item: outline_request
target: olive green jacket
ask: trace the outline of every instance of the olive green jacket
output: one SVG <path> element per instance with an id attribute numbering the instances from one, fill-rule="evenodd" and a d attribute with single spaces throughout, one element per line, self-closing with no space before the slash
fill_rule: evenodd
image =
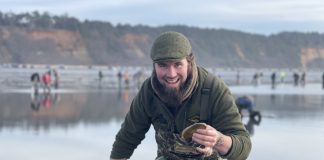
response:
<path id="1" fill-rule="evenodd" d="M 139 92 L 133 100 L 129 111 L 126 116 L 121 128 L 116 137 L 111 154 L 111 158 L 129 158 L 135 149 L 145 137 L 145 134 L 149 129 L 152 123 L 156 132 L 160 130 L 175 132 L 179 133 L 186 127 L 194 123 L 199 121 L 201 101 L 202 94 L 201 93 L 203 83 L 207 76 L 207 72 L 205 69 L 198 67 L 198 85 L 189 98 L 183 102 L 175 116 L 174 117 L 164 104 L 153 91 L 149 78 L 144 82 Z M 233 142 L 230 150 L 223 158 L 234 160 L 246 159 L 250 152 L 251 148 L 251 142 L 247 131 L 241 121 L 241 117 L 235 104 L 235 101 L 229 90 L 223 81 L 214 76 L 213 80 L 208 103 L 210 106 L 212 114 L 209 126 L 210 125 L 222 133 L 231 137 Z"/>

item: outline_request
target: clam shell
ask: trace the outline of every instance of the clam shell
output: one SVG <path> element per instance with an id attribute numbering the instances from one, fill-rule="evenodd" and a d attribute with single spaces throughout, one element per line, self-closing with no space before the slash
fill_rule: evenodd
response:
<path id="1" fill-rule="evenodd" d="M 193 124 L 187 127 L 182 131 L 181 138 L 187 141 L 190 141 L 193 135 L 193 132 L 194 134 L 197 130 L 198 129 L 206 129 L 207 125 L 204 123 L 196 123 L 194 124 Z"/>

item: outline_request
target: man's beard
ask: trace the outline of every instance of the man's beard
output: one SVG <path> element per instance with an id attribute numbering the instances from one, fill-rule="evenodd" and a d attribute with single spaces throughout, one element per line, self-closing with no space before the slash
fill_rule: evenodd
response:
<path id="1" fill-rule="evenodd" d="M 168 85 L 160 83 L 157 79 L 157 86 L 162 94 L 166 97 L 165 101 L 166 101 L 165 103 L 170 106 L 174 107 L 178 106 L 182 103 L 184 96 L 185 93 L 191 80 L 192 80 L 192 73 L 190 68 L 188 71 L 188 76 L 185 82 L 180 82 L 180 83 L 179 86 L 175 87 L 168 87 L 166 86 Z M 182 80 L 182 77 L 180 77 L 180 81 Z"/>
<path id="2" fill-rule="evenodd" d="M 166 86 L 166 84 L 162 84 L 159 82 L 159 83 L 161 86 L 162 95 L 163 93 L 167 98 L 167 104 L 171 105 L 172 106 L 176 106 L 180 105 L 183 95 L 184 90 L 184 86 L 185 82 L 181 82 L 179 86 L 177 87 L 175 87 L 171 88 Z"/>

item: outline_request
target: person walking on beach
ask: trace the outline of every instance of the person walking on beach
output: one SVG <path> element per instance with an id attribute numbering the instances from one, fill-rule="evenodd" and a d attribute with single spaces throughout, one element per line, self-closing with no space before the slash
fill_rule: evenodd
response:
<path id="1" fill-rule="evenodd" d="M 51 92 L 51 72 L 49 71 L 47 72 L 42 75 L 42 79 L 44 92 L 49 93 Z"/>
<path id="2" fill-rule="evenodd" d="M 155 131 L 157 146 L 157 160 L 168 159 L 176 160 L 193 159 L 197 160 L 204 159 L 229 159 L 242 160 L 247 159 L 251 149 L 251 141 L 248 133 L 243 124 L 234 99 L 225 83 L 219 78 L 213 75 L 203 68 L 197 66 L 195 60 L 189 40 L 181 33 L 171 31 L 161 34 L 153 43 L 150 54 L 153 62 L 153 70 L 151 76 L 145 80 L 141 88 L 133 100 L 129 110 L 119 131 L 114 142 L 110 157 L 112 160 L 121 159 L 129 159 L 135 149 L 141 142 L 144 138 L 151 125 L 153 125 Z M 200 129 L 193 129 L 198 125 Z"/>
<path id="3" fill-rule="evenodd" d="M 306 83 L 306 72 L 304 71 L 301 76 L 300 81 L 301 86 L 304 87 L 305 87 Z"/>
<path id="4" fill-rule="evenodd" d="M 104 76 L 103 75 L 102 71 L 100 69 L 98 72 L 98 76 L 99 82 L 100 84 Z"/>
<path id="5" fill-rule="evenodd" d="M 58 73 L 56 69 L 53 69 L 54 79 L 54 88 L 57 89 L 59 88 L 59 78 L 60 78 Z"/>
<path id="6" fill-rule="evenodd" d="M 273 72 L 271 75 L 271 88 L 274 89 L 276 88 L 276 72 Z"/>
<path id="7" fill-rule="evenodd" d="M 124 75 L 125 89 L 129 89 L 130 85 L 129 75 L 127 71 L 124 73 Z"/>
<path id="8" fill-rule="evenodd" d="M 260 83 L 260 79 L 259 74 L 257 71 L 253 76 L 252 82 L 256 88 Z"/>
<path id="9" fill-rule="evenodd" d="M 32 89 L 34 94 L 37 95 L 39 92 L 40 78 L 39 74 L 36 72 L 31 75 Z"/>
<path id="10" fill-rule="evenodd" d="M 294 86 L 297 87 L 299 82 L 299 74 L 296 72 L 294 72 L 293 76 L 294 82 Z"/>
<path id="11" fill-rule="evenodd" d="M 284 84 L 284 80 L 286 76 L 286 72 L 285 71 L 281 71 L 280 74 L 280 83 L 283 84 Z"/>
<path id="12" fill-rule="evenodd" d="M 122 81 L 123 75 L 121 71 L 119 71 L 117 75 L 118 79 L 118 89 L 121 89 L 122 85 Z"/>

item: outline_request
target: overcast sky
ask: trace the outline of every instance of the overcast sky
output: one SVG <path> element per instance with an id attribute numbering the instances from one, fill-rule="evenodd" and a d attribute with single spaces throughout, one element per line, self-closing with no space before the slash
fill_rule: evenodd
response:
<path id="1" fill-rule="evenodd" d="M 95 20 L 108 21 L 115 25 L 119 23 L 135 25 L 142 24 L 151 26 L 174 25 L 178 24 L 203 28 L 222 28 L 247 32 L 265 34 L 267 35 L 285 31 L 316 32 L 324 33 L 324 0 L 0 0 L 0 11 L 5 12 L 12 12 L 16 13 L 29 12 L 37 10 L 41 12 L 46 11 L 53 15 L 61 15 L 66 13 L 70 16 L 76 17 L 82 21 L 86 19 L 91 20 Z"/>

